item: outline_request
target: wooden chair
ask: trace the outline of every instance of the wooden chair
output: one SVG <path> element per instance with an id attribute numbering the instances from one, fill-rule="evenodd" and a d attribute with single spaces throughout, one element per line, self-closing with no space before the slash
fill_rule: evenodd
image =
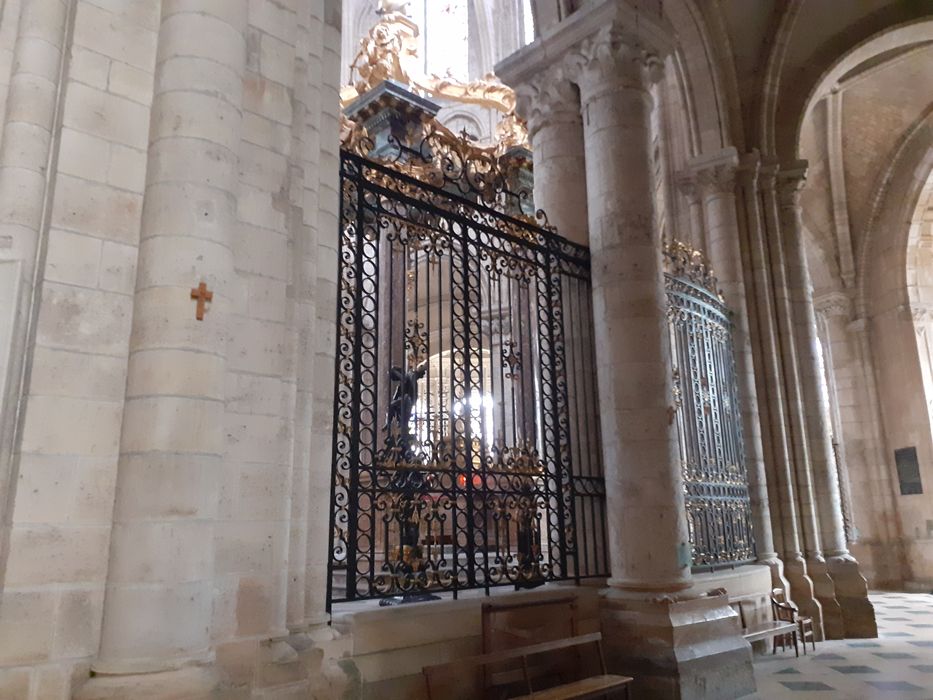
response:
<path id="1" fill-rule="evenodd" d="M 799 657 L 798 639 L 798 632 L 796 620 L 796 609 L 788 604 L 784 603 L 780 603 L 772 597 L 771 602 L 775 621 L 790 625 L 790 630 L 784 633 L 773 636 L 773 649 L 772 654 L 776 653 L 778 644 L 780 644 L 783 652 L 788 645 L 788 638 L 791 639 L 795 650 L 795 654 Z"/>
<path id="2" fill-rule="evenodd" d="M 800 639 L 803 646 L 804 653 L 806 656 L 806 645 L 808 639 L 811 643 L 813 651 L 815 651 L 815 635 L 812 616 L 801 616 L 798 609 L 793 603 L 788 601 L 784 590 L 780 588 L 774 588 L 772 591 L 772 599 L 783 605 L 787 605 L 793 608 L 797 624 Z"/>

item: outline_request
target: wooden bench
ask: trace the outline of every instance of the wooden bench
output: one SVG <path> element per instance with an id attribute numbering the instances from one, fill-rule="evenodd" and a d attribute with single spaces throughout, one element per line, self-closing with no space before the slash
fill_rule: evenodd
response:
<path id="1" fill-rule="evenodd" d="M 437 678 L 513 659 L 521 660 L 526 695 L 522 695 L 520 700 L 564 700 L 594 698 L 623 690 L 625 699 L 629 697 L 629 686 L 633 678 L 607 673 L 602 652 L 602 634 L 597 632 L 589 634 L 464 658 L 455 661 L 423 668 L 429 700 L 446 700 L 447 696 L 432 696 L 432 689 L 437 687 Z M 596 644 L 601 670 L 601 674 L 538 691 L 533 690 L 528 668 L 529 657 L 565 649 L 571 649 L 587 644 Z"/>

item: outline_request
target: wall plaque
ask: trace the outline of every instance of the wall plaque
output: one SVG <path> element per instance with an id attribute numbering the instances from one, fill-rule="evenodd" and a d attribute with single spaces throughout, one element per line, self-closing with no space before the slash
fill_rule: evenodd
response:
<path id="1" fill-rule="evenodd" d="M 917 452 L 915 447 L 908 447 L 895 450 L 895 458 L 900 488 L 901 495 L 923 494 L 918 461 Z"/>

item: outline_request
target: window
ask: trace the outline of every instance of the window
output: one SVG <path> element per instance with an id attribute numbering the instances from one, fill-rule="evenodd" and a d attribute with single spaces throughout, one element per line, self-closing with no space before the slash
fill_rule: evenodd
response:
<path id="1" fill-rule="evenodd" d="M 464 80 L 468 79 L 469 63 L 469 17 L 467 0 L 417 0 L 411 4 L 411 16 L 421 29 L 421 37 L 423 48 L 421 54 L 424 58 L 424 70 L 427 75 L 433 74 L 440 76 L 450 75 Z"/>
<path id="2" fill-rule="evenodd" d="M 523 38 L 523 43 L 526 45 L 532 43 L 535 39 L 535 31 L 534 18 L 531 4 L 531 0 L 523 0 L 522 22 Z"/>

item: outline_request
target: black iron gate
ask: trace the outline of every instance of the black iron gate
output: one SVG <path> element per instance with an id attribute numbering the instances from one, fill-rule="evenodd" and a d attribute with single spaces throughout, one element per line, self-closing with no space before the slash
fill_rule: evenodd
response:
<path id="1" fill-rule="evenodd" d="M 499 160 L 475 157 L 439 130 L 428 136 L 419 150 L 399 149 L 395 163 L 376 162 L 346 150 L 341 153 L 342 197 L 329 602 L 493 587 L 607 575 L 604 490 L 596 400 L 588 252 L 523 216 Z"/>
<path id="2" fill-rule="evenodd" d="M 695 571 L 740 565 L 755 560 L 755 550 L 746 470 L 738 387 L 735 371 L 732 324 L 728 310 L 718 294 L 716 280 L 698 254 L 676 241 L 665 249 L 669 272 L 666 276 L 677 423 L 686 501 L 687 518 Z"/>

